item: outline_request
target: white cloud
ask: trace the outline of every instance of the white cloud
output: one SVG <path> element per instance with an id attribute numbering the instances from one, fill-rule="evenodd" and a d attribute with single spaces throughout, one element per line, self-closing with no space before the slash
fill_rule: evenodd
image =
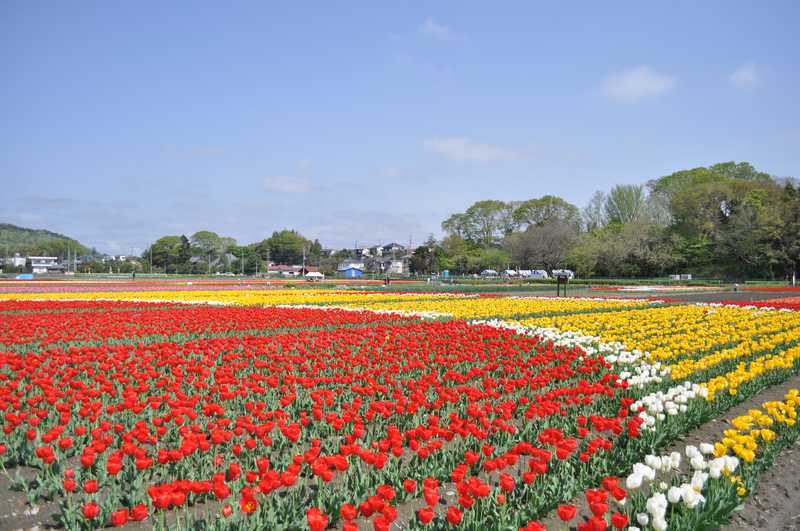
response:
<path id="1" fill-rule="evenodd" d="M 420 31 L 425 34 L 440 39 L 447 39 L 452 37 L 452 31 L 450 27 L 446 25 L 438 23 L 431 17 L 427 17 L 420 27 Z"/>
<path id="2" fill-rule="evenodd" d="M 313 190 L 311 183 L 306 180 L 288 176 L 269 176 L 264 178 L 263 183 L 265 189 L 272 192 L 283 193 L 307 193 Z"/>
<path id="3" fill-rule="evenodd" d="M 659 73 L 647 66 L 640 66 L 628 70 L 612 73 L 603 82 L 603 92 L 609 100 L 621 103 L 633 104 L 653 99 L 673 88 L 675 84 L 675 77 Z"/>
<path id="4" fill-rule="evenodd" d="M 754 63 L 750 62 L 739 66 L 729 77 L 730 81 L 737 87 L 741 89 L 752 89 L 761 83 L 760 70 Z"/>
<path id="5" fill-rule="evenodd" d="M 518 154 L 514 150 L 499 146 L 477 142 L 467 137 L 434 137 L 423 142 L 423 147 L 427 150 L 456 161 L 469 161 L 488 162 L 509 160 L 517 158 Z"/>

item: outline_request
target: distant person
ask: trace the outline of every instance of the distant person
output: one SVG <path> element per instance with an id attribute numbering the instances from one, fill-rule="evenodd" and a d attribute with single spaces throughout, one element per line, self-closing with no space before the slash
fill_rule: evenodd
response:
<path id="1" fill-rule="evenodd" d="M 133 271 L 132 274 L 132 280 L 135 280 L 136 276 L 136 271 Z"/>

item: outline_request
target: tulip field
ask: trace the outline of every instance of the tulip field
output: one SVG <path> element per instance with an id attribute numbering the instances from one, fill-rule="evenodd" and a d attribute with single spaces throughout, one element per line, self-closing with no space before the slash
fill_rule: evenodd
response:
<path id="1" fill-rule="evenodd" d="M 137 290 L 133 287 L 113 290 L 11 290 L 0 293 L 0 461 L 9 491 L 33 506 L 53 506 L 53 523 L 70 530 L 112 527 L 171 529 L 408 529 L 523 530 L 576 528 L 580 530 L 713 529 L 725 524 L 781 450 L 800 440 L 797 418 L 800 394 L 786 383 L 800 373 L 800 315 L 793 300 L 774 305 L 688 304 L 649 299 L 521 297 L 319 289 L 220 289 L 216 287 Z M 683 436 L 753 399 L 756 403 L 725 423 L 707 441 L 680 446 Z M 778 389 L 779 399 L 757 401 L 762 392 Z"/>

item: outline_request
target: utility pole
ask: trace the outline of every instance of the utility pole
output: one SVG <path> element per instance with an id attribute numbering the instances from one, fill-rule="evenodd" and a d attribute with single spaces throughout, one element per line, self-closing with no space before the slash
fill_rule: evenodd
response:
<path id="1" fill-rule="evenodd" d="M 149 268 L 148 273 L 151 274 L 152 274 L 152 243 L 148 251 L 149 259 Z"/>
<path id="2" fill-rule="evenodd" d="M 305 252 L 306 250 L 305 245 L 302 248 L 302 261 L 301 276 L 305 276 L 305 265 L 306 259 Z"/>
<path id="3" fill-rule="evenodd" d="M 241 275 L 244 276 L 244 247 L 242 247 L 241 256 Z"/>

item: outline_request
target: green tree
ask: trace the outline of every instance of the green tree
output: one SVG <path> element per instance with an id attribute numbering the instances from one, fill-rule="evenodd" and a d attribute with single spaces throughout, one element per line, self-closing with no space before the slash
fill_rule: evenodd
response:
<path id="1" fill-rule="evenodd" d="M 270 261 L 282 264 L 301 264 L 304 249 L 306 250 L 307 256 L 307 260 L 314 243 L 310 241 L 294 230 L 283 230 L 274 232 L 271 237 L 261 242 L 255 246 L 262 260 L 266 260 L 268 255 Z M 318 249 L 321 251 L 321 244 Z"/>
<path id="2" fill-rule="evenodd" d="M 152 262 L 154 269 L 159 269 L 169 273 L 173 273 L 177 272 L 180 262 L 183 241 L 181 236 L 165 236 L 160 238 L 150 246 L 147 259 L 152 255 Z"/>
<path id="3" fill-rule="evenodd" d="M 606 198 L 605 209 L 605 216 L 609 223 L 618 223 L 622 224 L 640 221 L 645 217 L 646 209 L 646 195 L 643 185 L 616 185 L 611 189 Z"/>
<path id="4" fill-rule="evenodd" d="M 596 191 L 581 212 L 581 219 L 585 230 L 592 231 L 605 227 L 607 223 L 605 208 L 606 200 L 606 194 L 601 191 Z"/>
<path id="5" fill-rule="evenodd" d="M 456 235 L 462 238 L 477 242 L 484 247 L 494 245 L 504 236 L 513 231 L 516 226 L 513 215 L 515 205 L 496 200 L 482 200 L 471 205 L 465 212 L 452 215 L 442 223 L 442 228 L 449 234 Z"/>
<path id="6" fill-rule="evenodd" d="M 577 225 L 580 219 L 579 211 L 577 207 L 559 197 L 550 195 L 546 195 L 539 198 L 530 199 L 521 203 L 514 209 L 513 217 L 516 227 L 521 228 L 525 228 L 531 226 L 543 225 L 553 221 Z"/>
<path id="7" fill-rule="evenodd" d="M 561 265 L 569 250 L 575 242 L 578 235 L 576 218 L 570 217 L 565 220 L 554 217 L 543 223 L 529 225 L 525 231 L 508 235 L 505 240 L 505 246 L 515 264 L 524 269 L 540 266 L 547 270 L 551 270 Z"/>
<path id="8" fill-rule="evenodd" d="M 784 273 L 795 282 L 800 268 L 800 190 L 794 187 L 791 181 L 787 181 L 781 193 L 782 230 L 780 233 L 778 246 L 781 251 Z"/>

